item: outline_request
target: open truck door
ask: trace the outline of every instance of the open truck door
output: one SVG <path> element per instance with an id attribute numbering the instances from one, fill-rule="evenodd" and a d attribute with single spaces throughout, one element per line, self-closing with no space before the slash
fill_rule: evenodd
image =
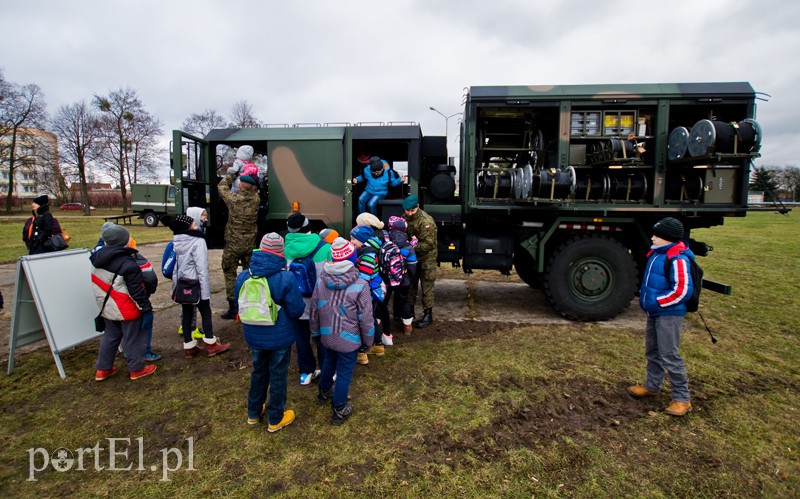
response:
<path id="1" fill-rule="evenodd" d="M 222 248 L 224 244 L 224 228 L 227 217 L 227 210 L 210 209 L 219 205 L 225 208 L 224 204 L 219 199 L 216 186 L 218 182 L 216 154 L 210 148 L 209 142 L 205 140 L 179 130 L 174 130 L 173 135 L 171 155 L 171 176 L 176 189 L 175 205 L 177 213 L 185 213 L 189 207 L 201 207 L 207 210 L 209 224 L 206 235 L 207 244 L 209 248 Z"/>

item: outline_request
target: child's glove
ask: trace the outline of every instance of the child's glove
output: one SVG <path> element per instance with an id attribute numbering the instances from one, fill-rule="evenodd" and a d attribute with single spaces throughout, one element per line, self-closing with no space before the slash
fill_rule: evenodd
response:
<path id="1" fill-rule="evenodd" d="M 409 242 L 414 248 L 416 248 L 419 242 L 418 238 L 415 236 L 413 236 Z"/>

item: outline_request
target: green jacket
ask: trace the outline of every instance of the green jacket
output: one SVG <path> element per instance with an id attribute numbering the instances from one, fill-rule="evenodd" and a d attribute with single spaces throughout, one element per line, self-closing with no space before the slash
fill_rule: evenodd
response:
<path id="1" fill-rule="evenodd" d="M 222 178 L 218 185 L 219 195 L 228 207 L 228 220 L 225 230 L 225 239 L 227 244 L 235 246 L 253 246 L 257 231 L 257 218 L 260 199 L 257 190 L 241 190 L 237 193 L 231 192 L 231 184 L 236 175 L 229 174 Z"/>
<path id="2" fill-rule="evenodd" d="M 314 233 L 287 233 L 285 237 L 285 246 L 284 251 L 286 260 L 289 261 L 309 255 L 317 246 L 321 240 L 318 234 Z M 320 262 L 331 261 L 331 245 L 325 242 L 313 256 L 314 262 Z"/>
<path id="3" fill-rule="evenodd" d="M 412 217 L 404 216 L 407 221 L 407 233 L 409 238 L 416 236 L 418 240 L 418 244 L 416 248 L 416 254 L 420 257 L 432 255 L 436 257 L 438 253 L 437 227 L 433 218 L 420 208 Z"/>

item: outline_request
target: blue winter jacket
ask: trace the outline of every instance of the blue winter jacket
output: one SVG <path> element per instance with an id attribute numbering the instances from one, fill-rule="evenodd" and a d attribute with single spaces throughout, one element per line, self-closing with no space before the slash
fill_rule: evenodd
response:
<path id="1" fill-rule="evenodd" d="M 640 290 L 640 306 L 650 317 L 661 316 L 684 316 L 686 312 L 685 302 L 693 294 L 693 284 L 691 280 L 690 266 L 689 258 L 694 259 L 694 253 L 682 242 L 678 242 L 654 248 L 650 251 Z M 668 257 L 672 260 L 669 272 L 670 276 L 665 275 L 665 261 Z"/>
<path id="2" fill-rule="evenodd" d="M 356 178 L 358 182 L 366 181 L 365 191 L 370 194 L 385 197 L 388 193 L 389 186 L 396 187 L 402 183 L 402 179 L 395 171 L 388 168 L 388 163 L 384 162 L 384 168 L 380 176 L 376 178 L 372 174 L 369 165 L 365 167 L 361 175 Z"/>
<path id="3" fill-rule="evenodd" d="M 262 326 L 242 324 L 246 341 L 252 349 L 265 350 L 277 350 L 289 347 L 295 342 L 295 322 L 303 313 L 305 305 L 294 275 L 285 270 L 286 259 L 271 253 L 254 250 L 250 262 L 250 269 L 242 271 L 237 278 L 234 291 L 234 298 L 238 300 L 239 293 L 244 281 L 252 275 L 259 277 L 266 277 L 272 298 L 280 307 L 275 325 L 271 326 Z"/>

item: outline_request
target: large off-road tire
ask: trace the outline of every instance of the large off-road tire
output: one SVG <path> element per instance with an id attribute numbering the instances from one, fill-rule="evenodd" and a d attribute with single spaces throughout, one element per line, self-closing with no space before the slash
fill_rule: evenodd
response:
<path id="1" fill-rule="evenodd" d="M 528 251 L 518 245 L 515 249 L 513 260 L 514 268 L 518 276 L 527 284 L 533 288 L 540 289 L 542 284 L 542 280 L 541 275 L 535 271 L 535 261 Z"/>
<path id="2" fill-rule="evenodd" d="M 152 212 L 149 212 L 144 215 L 144 224 L 149 227 L 155 227 L 159 224 L 159 219 L 158 215 Z"/>
<path id="3" fill-rule="evenodd" d="M 547 297 L 556 310 L 570 320 L 590 321 L 607 320 L 613 318 L 628 307 L 634 295 L 637 278 L 637 267 L 627 248 L 613 238 L 603 235 L 582 235 L 569 240 L 560 246 L 550 259 L 545 273 L 544 288 Z"/>

